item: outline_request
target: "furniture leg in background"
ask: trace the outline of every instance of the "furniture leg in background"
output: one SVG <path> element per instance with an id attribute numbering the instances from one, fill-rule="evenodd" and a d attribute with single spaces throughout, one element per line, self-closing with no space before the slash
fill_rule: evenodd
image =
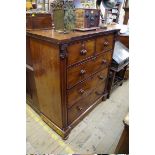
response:
<path id="1" fill-rule="evenodd" d="M 116 154 L 124 154 L 124 153 L 128 154 L 129 152 L 129 118 L 128 113 L 124 120 L 123 123 L 124 121 L 124 129 L 118 144 L 115 151 Z"/>

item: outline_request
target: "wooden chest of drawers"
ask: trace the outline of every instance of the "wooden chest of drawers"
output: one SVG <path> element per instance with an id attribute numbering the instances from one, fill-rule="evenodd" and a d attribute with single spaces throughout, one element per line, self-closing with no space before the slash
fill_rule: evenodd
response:
<path id="1" fill-rule="evenodd" d="M 29 98 L 30 104 L 40 115 L 45 122 L 59 134 L 65 139 L 68 135 L 72 128 L 82 119 L 99 103 L 106 98 L 107 94 L 107 82 L 109 71 L 109 67 L 111 63 L 115 38 L 119 30 L 114 27 L 106 30 L 99 30 L 88 32 L 73 32 L 65 35 L 57 33 L 52 30 L 27 31 L 27 96 L 29 93 Z"/>

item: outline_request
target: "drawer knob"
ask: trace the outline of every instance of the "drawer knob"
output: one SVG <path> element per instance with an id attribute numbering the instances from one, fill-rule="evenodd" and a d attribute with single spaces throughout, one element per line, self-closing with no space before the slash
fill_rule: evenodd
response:
<path id="1" fill-rule="evenodd" d="M 103 95 L 103 92 L 100 92 L 96 91 L 96 93 L 95 91 L 96 95 Z"/>
<path id="2" fill-rule="evenodd" d="M 82 55 L 86 55 L 87 54 L 87 50 L 86 49 L 82 49 L 84 50 L 81 50 L 80 54 Z"/>
<path id="3" fill-rule="evenodd" d="M 105 76 L 99 75 L 98 78 L 102 80 L 105 80 L 107 78 Z"/>
<path id="4" fill-rule="evenodd" d="M 103 59 L 102 62 L 102 64 L 106 64 L 107 62 L 107 60 Z"/>
<path id="5" fill-rule="evenodd" d="M 79 92 L 81 94 L 83 94 L 85 91 L 82 89 L 80 89 Z"/>
<path id="6" fill-rule="evenodd" d="M 109 44 L 109 42 L 107 41 L 106 42 L 105 40 L 104 45 L 106 48 Z"/>
<path id="7" fill-rule="evenodd" d="M 77 106 L 77 110 L 82 111 L 83 108 L 79 106 Z"/>
<path id="8" fill-rule="evenodd" d="M 80 72 L 81 75 L 84 75 L 86 72 L 83 68 Z"/>

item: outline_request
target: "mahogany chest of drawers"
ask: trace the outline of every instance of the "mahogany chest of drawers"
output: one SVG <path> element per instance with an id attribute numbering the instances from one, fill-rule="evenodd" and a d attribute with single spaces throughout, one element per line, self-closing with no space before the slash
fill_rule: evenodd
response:
<path id="1" fill-rule="evenodd" d="M 107 97 L 107 81 L 109 73 L 109 68 L 111 63 L 113 52 L 115 38 L 119 30 L 114 27 L 106 30 L 99 30 L 87 32 L 72 32 L 68 34 L 63 35 L 53 31 L 54 30 L 39 30 L 27 31 L 27 98 L 30 104 L 40 115 L 43 120 L 60 135 L 65 139 L 68 135 L 72 128 L 81 120 L 99 103 Z"/>

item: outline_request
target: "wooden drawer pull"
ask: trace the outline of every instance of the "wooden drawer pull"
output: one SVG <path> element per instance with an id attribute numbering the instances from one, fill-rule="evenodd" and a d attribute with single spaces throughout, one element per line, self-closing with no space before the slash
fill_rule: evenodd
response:
<path id="1" fill-rule="evenodd" d="M 85 91 L 82 89 L 80 89 L 79 92 L 81 94 L 83 94 Z"/>
<path id="2" fill-rule="evenodd" d="M 103 92 L 96 92 L 98 91 L 94 92 L 98 95 L 103 95 Z"/>
<path id="3" fill-rule="evenodd" d="M 82 107 L 78 106 L 77 105 L 77 110 L 82 111 L 84 109 Z"/>
<path id="4" fill-rule="evenodd" d="M 105 80 L 107 78 L 105 76 L 99 75 L 98 78 L 102 80 Z"/>
<path id="5" fill-rule="evenodd" d="M 80 75 L 84 75 L 86 72 L 87 71 L 82 69 L 80 72 Z"/>
<path id="6" fill-rule="evenodd" d="M 82 49 L 80 53 L 82 55 L 86 55 L 87 54 L 87 50 L 86 49 Z"/>
<path id="7" fill-rule="evenodd" d="M 109 42 L 107 41 L 105 41 L 104 44 L 105 47 L 109 46 Z"/>
<path id="8" fill-rule="evenodd" d="M 107 60 L 103 59 L 102 62 L 102 64 L 106 64 L 107 62 Z"/>

